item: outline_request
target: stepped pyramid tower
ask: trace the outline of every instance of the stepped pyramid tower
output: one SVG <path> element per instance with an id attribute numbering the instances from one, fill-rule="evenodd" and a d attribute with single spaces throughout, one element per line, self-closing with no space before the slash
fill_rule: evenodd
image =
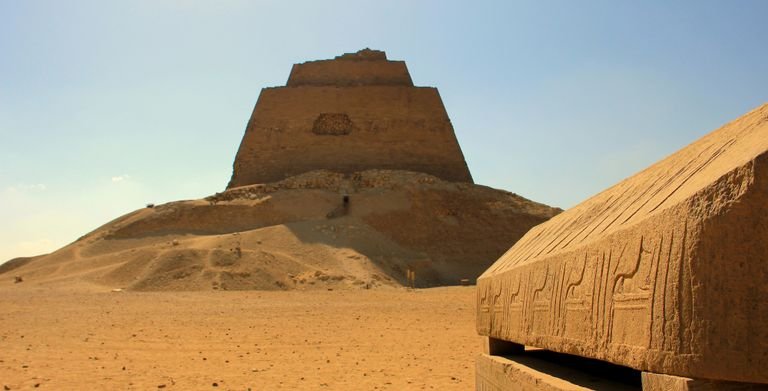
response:
<path id="1" fill-rule="evenodd" d="M 415 87 L 404 61 L 388 61 L 384 51 L 365 49 L 356 53 L 346 54 L 331 60 L 312 61 L 294 65 L 286 86 L 263 89 L 254 108 L 236 157 L 232 176 L 228 188 L 273 182 L 314 170 L 324 169 L 345 174 L 372 169 L 402 170 L 426 173 L 451 182 L 473 182 L 437 88 Z"/>

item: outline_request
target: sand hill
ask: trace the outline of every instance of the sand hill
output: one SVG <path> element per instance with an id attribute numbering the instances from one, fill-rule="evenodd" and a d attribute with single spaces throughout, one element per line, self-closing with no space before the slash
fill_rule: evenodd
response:
<path id="1" fill-rule="evenodd" d="M 404 61 L 388 61 L 384 52 L 367 49 L 335 58 L 295 65 L 286 86 L 262 90 L 234 162 L 233 176 L 226 191 L 202 200 L 182 201 L 141 209 L 114 220 L 50 255 L 12 260 L 0 272 L 23 276 L 25 282 L 85 281 L 105 287 L 139 290 L 236 290 L 369 288 L 407 284 L 409 272 L 415 273 L 415 286 L 421 287 L 474 282 L 478 275 L 531 228 L 561 211 L 511 193 L 474 184 L 436 88 L 413 86 Z"/>
<path id="2" fill-rule="evenodd" d="M 406 284 L 407 269 L 415 270 L 417 286 L 457 284 L 464 278 L 473 280 L 530 228 L 557 214 L 560 210 L 536 203 L 514 194 L 478 185 L 447 182 L 426 174 L 403 171 L 371 170 L 349 175 L 318 170 L 271 184 L 235 188 L 202 200 L 180 201 L 138 210 L 110 222 L 52 254 L 25 260 L 5 274 L 22 275 L 26 283 L 66 281 L 74 278 L 113 288 L 145 290 L 268 289 L 365 288 Z"/>

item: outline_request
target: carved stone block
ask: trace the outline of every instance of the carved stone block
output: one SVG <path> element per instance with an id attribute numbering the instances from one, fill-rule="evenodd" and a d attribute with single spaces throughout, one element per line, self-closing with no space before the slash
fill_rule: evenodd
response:
<path id="1" fill-rule="evenodd" d="M 768 201 L 768 104 L 763 106 L 713 132 L 659 162 L 532 229 L 478 279 L 478 332 L 489 337 L 607 361 L 641 370 L 690 377 L 768 384 Z"/>

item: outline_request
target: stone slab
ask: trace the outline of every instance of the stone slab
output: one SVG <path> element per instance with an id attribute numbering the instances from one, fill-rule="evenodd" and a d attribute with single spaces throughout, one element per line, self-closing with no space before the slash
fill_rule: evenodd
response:
<path id="1" fill-rule="evenodd" d="M 503 356 L 495 356 L 481 353 L 476 360 L 476 391 L 585 391 L 589 390 L 640 391 L 640 386 L 636 387 L 583 372 L 579 370 L 534 356 L 523 355 Z"/>
<path id="2" fill-rule="evenodd" d="M 703 379 L 694 379 L 670 375 L 642 372 L 642 385 L 643 391 L 768 391 L 768 385 L 762 384 L 715 381 Z"/>
<path id="3" fill-rule="evenodd" d="M 768 384 L 768 229 L 768 105 L 763 105 L 655 164 L 531 230 L 478 279 L 478 333 L 490 337 L 606 361 L 650 372 L 672 374 L 687 377 Z"/>

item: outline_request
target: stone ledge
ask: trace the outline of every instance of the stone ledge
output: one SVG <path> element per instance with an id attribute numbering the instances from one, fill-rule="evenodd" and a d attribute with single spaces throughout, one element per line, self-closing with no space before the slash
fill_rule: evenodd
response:
<path id="1" fill-rule="evenodd" d="M 551 391 L 577 391 L 596 390 L 637 391 L 641 390 L 639 382 L 639 372 L 633 372 L 627 368 L 619 367 L 603 363 L 595 363 L 591 360 L 584 361 L 580 358 L 541 350 L 527 350 L 520 355 L 502 356 L 494 356 L 486 354 L 479 355 L 476 360 L 476 391 L 528 391 L 532 390 Z M 618 374 L 612 368 L 629 373 L 628 377 L 636 377 L 626 383 L 598 375 L 594 372 Z M 583 369 L 584 365 L 592 365 L 595 370 L 589 371 Z"/>

